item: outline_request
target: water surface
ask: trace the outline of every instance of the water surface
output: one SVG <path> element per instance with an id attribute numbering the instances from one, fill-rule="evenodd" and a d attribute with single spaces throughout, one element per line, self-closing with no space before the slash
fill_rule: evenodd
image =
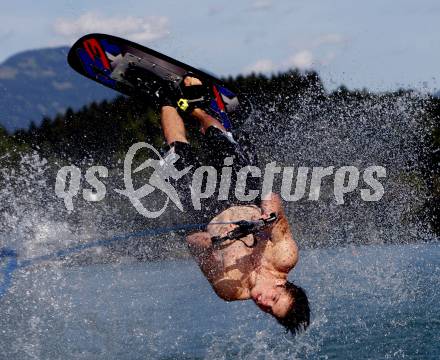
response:
<path id="1" fill-rule="evenodd" d="M 28 359 L 213 359 L 322 359 L 347 358 L 385 359 L 440 358 L 440 244 L 434 243 L 421 245 L 371 246 L 302 251 L 299 265 L 290 278 L 307 290 L 313 313 L 312 324 L 307 332 L 295 337 L 285 334 L 282 328 L 269 315 L 261 313 L 251 301 L 227 303 L 216 297 L 194 262 L 186 260 L 87 266 L 70 268 L 53 266 L 36 268 L 29 272 L 18 272 L 14 278 L 14 285 L 9 293 L 0 300 L 0 338 L 1 358 Z"/>

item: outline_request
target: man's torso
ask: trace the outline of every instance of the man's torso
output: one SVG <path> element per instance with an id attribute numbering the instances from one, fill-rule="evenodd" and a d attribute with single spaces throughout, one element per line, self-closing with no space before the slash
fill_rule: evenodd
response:
<path id="1" fill-rule="evenodd" d="M 265 231 L 257 235 L 255 247 L 249 247 L 254 243 L 253 235 L 249 235 L 243 238 L 239 241 L 228 240 L 218 249 L 213 250 L 209 262 L 202 270 L 205 274 L 213 287 L 218 296 L 226 300 L 249 299 L 250 277 L 263 266 L 270 267 L 270 258 L 273 245 L 269 240 Z M 224 211 L 212 219 L 212 222 L 223 222 L 236 221 L 237 219 L 250 220 L 256 220 L 261 218 L 261 211 L 257 206 L 251 205 L 249 206 L 234 206 Z M 226 223 L 225 225 L 214 225 L 208 226 L 208 231 L 211 236 L 224 236 L 236 226 Z M 243 243 L 244 241 L 248 246 Z"/>

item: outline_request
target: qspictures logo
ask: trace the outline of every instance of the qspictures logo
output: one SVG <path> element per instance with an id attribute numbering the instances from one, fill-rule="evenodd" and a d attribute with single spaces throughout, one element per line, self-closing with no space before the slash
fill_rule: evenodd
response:
<path id="1" fill-rule="evenodd" d="M 263 198 L 267 193 L 278 192 L 285 201 L 292 202 L 301 200 L 318 201 L 321 195 L 321 188 L 324 178 L 333 176 L 333 194 L 337 205 L 345 204 L 344 196 L 358 189 L 361 178 L 364 184 L 359 193 L 362 200 L 367 202 L 378 201 L 384 196 L 384 188 L 379 179 L 386 177 L 386 169 L 381 166 L 371 166 L 361 169 L 354 166 L 329 167 L 277 166 L 276 162 L 271 162 L 265 165 L 264 169 L 254 166 L 243 166 L 236 174 L 236 181 L 232 181 L 234 158 L 225 157 L 221 170 L 210 166 L 187 166 L 180 170 L 175 166 L 180 157 L 173 151 L 168 152 L 165 157 L 161 156 L 158 150 L 148 143 L 140 142 L 131 146 L 124 159 L 124 189 L 111 189 L 120 195 L 126 197 L 140 214 L 148 218 L 156 218 L 163 214 L 171 201 L 181 211 L 187 210 L 182 203 L 189 204 L 181 196 L 190 196 L 189 202 L 194 210 L 201 210 L 201 200 L 216 197 L 218 201 L 227 200 L 232 193 L 238 203 L 251 202 L 259 196 Z M 65 207 L 71 213 L 74 209 L 73 199 L 80 194 L 84 175 L 77 166 L 63 166 L 56 175 L 55 192 L 58 197 L 64 200 Z M 82 190 L 83 199 L 90 202 L 103 201 L 108 191 L 103 179 L 108 177 L 109 170 L 103 166 L 92 166 L 84 173 L 85 186 Z M 155 192 L 160 192 L 165 199 L 158 209 L 154 210 L 148 207 L 148 198 Z M 150 168 L 148 179 L 141 187 L 134 189 L 133 176 L 142 174 L 146 168 Z M 250 189 L 246 186 L 250 178 L 258 178 L 262 187 Z M 139 154 L 148 159 L 133 169 L 134 159 Z M 281 189 L 274 189 L 276 175 L 281 177 Z M 183 193 L 177 189 L 186 189 L 190 190 Z M 311 184 L 307 194 L 307 183 Z M 295 169 L 297 174 L 294 184 Z"/>

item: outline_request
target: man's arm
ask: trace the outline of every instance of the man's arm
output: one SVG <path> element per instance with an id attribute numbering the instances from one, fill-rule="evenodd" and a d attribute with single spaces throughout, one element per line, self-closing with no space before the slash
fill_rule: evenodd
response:
<path id="1" fill-rule="evenodd" d="M 223 276 L 224 272 L 223 263 L 215 257 L 210 234 L 206 232 L 200 232 L 189 235 L 187 238 L 187 242 L 191 253 L 194 257 L 200 268 L 205 276 L 211 284 L 214 290 L 219 297 L 226 301 L 245 300 L 250 299 L 250 294 L 249 289 L 243 287 L 240 280 L 224 278 Z"/>
<path id="2" fill-rule="evenodd" d="M 288 221 L 285 215 L 281 200 L 277 194 L 271 193 L 264 198 L 261 203 L 261 207 L 263 215 L 263 219 L 269 217 L 271 213 L 277 213 L 277 220 L 270 229 L 270 239 L 274 246 L 273 251 L 273 259 L 272 261 L 275 267 L 279 268 L 279 270 L 287 272 L 295 266 L 298 260 L 298 248 L 296 242 L 294 241 Z"/>
<path id="3" fill-rule="evenodd" d="M 192 254 L 201 270 L 210 282 L 219 274 L 220 269 L 220 265 L 218 261 L 215 257 L 213 253 L 213 249 L 212 245 L 211 236 L 208 232 L 199 232 L 188 235 L 186 239 L 187 244 L 189 248 L 191 254 Z"/>
<path id="4" fill-rule="evenodd" d="M 212 243 L 210 234 L 207 232 L 197 232 L 187 236 L 186 239 L 187 244 L 192 255 L 198 258 L 208 251 L 212 248 Z"/>

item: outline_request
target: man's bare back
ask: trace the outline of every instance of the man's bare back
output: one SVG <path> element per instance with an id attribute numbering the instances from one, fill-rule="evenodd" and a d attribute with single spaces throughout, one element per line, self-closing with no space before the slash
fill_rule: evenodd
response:
<path id="1" fill-rule="evenodd" d="M 229 224 L 208 226 L 207 232 L 197 233 L 189 236 L 188 241 L 190 249 L 202 271 L 218 296 L 227 301 L 244 300 L 253 298 L 252 290 L 257 282 L 266 278 L 275 278 L 285 282 L 289 271 L 295 266 L 298 258 L 297 246 L 293 239 L 287 221 L 279 204 L 279 198 L 263 204 L 262 208 L 269 211 L 277 210 L 278 220 L 272 227 L 261 232 L 256 235 L 256 247 L 250 247 L 254 240 L 252 235 L 248 235 L 239 241 L 229 240 L 225 242 L 218 248 L 212 248 L 211 236 L 224 236 L 236 226 Z M 248 206 L 234 206 L 224 211 L 212 219 L 212 223 L 219 222 L 230 222 L 238 219 L 249 220 L 259 220 L 267 212 L 254 205 Z"/>

